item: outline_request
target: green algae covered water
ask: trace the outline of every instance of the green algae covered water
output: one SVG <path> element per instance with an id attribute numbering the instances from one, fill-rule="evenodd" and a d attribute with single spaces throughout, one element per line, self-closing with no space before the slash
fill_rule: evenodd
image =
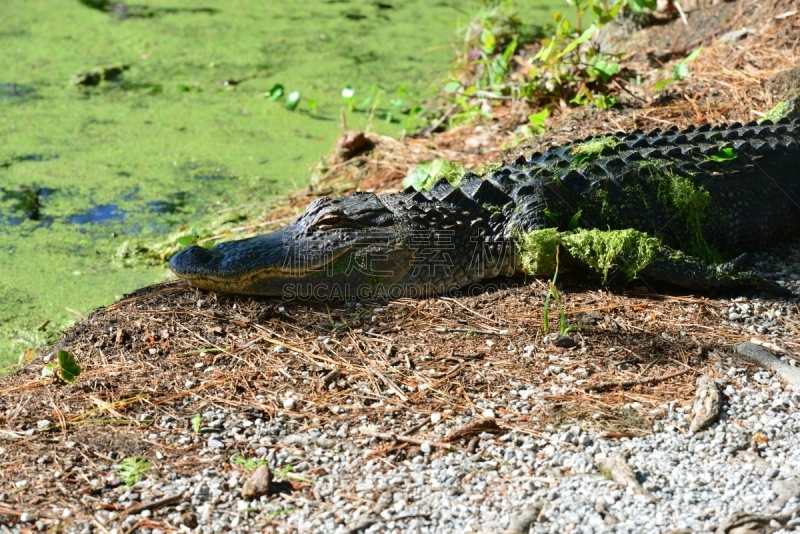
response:
<path id="1" fill-rule="evenodd" d="M 90 7 L 104 1 L 5 0 L 0 25 L 0 267 L 0 370 L 16 362 L 25 351 L 51 342 L 73 322 L 131 290 L 167 278 L 166 265 L 152 254 L 144 261 L 137 250 L 173 241 L 185 228 L 231 227 L 267 211 L 269 202 L 308 184 L 312 165 L 331 148 L 341 128 L 342 88 L 353 87 L 356 107 L 371 94 L 380 97 L 372 128 L 387 134 L 399 134 L 410 110 L 448 70 L 455 28 L 463 26 L 479 4 L 450 0 L 310 0 L 304 3 L 206 0 L 158 0 L 108 12 Z M 544 21 L 551 15 L 541 3 L 520 2 L 518 7 L 524 16 Z M 369 114 L 356 110 L 348 114 L 348 127 L 366 128 Z"/>

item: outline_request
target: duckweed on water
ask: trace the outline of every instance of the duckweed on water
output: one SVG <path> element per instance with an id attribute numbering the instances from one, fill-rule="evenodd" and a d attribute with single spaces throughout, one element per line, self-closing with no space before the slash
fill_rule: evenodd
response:
<path id="1" fill-rule="evenodd" d="M 400 132 L 405 111 L 448 69 L 452 29 L 470 19 L 461 2 L 449 0 L 432 4 L 419 0 L 392 2 L 311 0 L 301 7 L 286 3 L 204 1 L 201 7 L 191 0 L 154 0 L 123 13 L 92 9 L 78 2 L 10 0 L 4 3 L 0 31 L 0 187 L 4 191 L 0 203 L 0 369 L 13 362 L 29 348 L 53 342 L 65 326 L 132 290 L 164 278 L 168 269 L 159 261 L 170 252 L 157 246 L 192 228 L 228 228 L 264 214 L 268 203 L 307 184 L 313 162 L 331 149 L 338 134 L 342 87 L 352 86 L 359 101 L 364 94 L 384 95 L 374 117 L 392 117 L 393 122 L 376 120 L 372 128 L 390 136 Z M 294 112 L 264 96 L 277 84 L 302 94 Z M 349 128 L 365 129 L 369 114 L 357 105 L 347 114 Z M 131 258 L 138 246 L 154 251 L 145 262 Z M 549 15 L 530 5 L 529 20 Z M 405 105 L 388 101 L 403 88 Z M 118 73 L 107 68 L 116 65 L 130 66 Z"/>

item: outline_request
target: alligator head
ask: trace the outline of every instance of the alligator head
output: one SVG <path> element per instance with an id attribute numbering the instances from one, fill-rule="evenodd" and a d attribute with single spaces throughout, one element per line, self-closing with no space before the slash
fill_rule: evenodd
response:
<path id="1" fill-rule="evenodd" d="M 315 200 L 294 223 L 265 235 L 218 244 L 209 249 L 194 245 L 179 252 L 170 261 L 171 271 L 196 287 L 230 293 L 282 296 L 286 298 L 353 299 L 380 296 L 423 296 L 463 286 L 484 275 L 469 262 L 475 258 L 463 253 L 466 247 L 485 244 L 469 238 L 480 233 L 485 220 L 455 203 L 444 202 L 411 191 L 379 197 L 371 193 L 359 193 L 336 199 L 325 197 Z"/>

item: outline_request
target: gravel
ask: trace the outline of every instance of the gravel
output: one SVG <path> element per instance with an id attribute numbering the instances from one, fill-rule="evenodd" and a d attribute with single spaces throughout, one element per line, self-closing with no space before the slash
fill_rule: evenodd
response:
<path id="1" fill-rule="evenodd" d="M 473 454 L 458 443 L 450 452 L 434 446 L 450 433 L 482 416 L 530 408 L 530 385 L 519 383 L 510 395 L 490 400 L 474 394 L 475 413 L 414 415 L 404 422 L 402 413 L 387 413 L 383 429 L 402 434 L 406 425 L 416 425 L 429 440 L 401 455 L 380 453 L 385 441 L 364 435 L 375 429 L 357 421 L 302 430 L 306 423 L 284 414 L 267 421 L 223 409 L 210 409 L 203 413 L 203 428 L 196 435 L 176 420 L 160 421 L 161 433 L 149 433 L 149 439 L 164 446 L 203 441 L 197 473 L 191 477 L 171 476 L 167 465 L 159 482 L 144 476 L 130 488 L 120 481 L 119 464 L 108 466 L 104 478 L 90 479 L 89 486 L 98 489 L 100 505 L 92 518 L 72 518 L 65 507 L 57 519 L 36 519 L 36 507 L 26 511 L 10 532 L 50 529 L 56 521 L 64 521 L 68 532 L 116 532 L 126 532 L 157 513 L 176 528 L 206 533 L 237 531 L 364 533 L 393 532 L 512 532 L 539 510 L 529 527 L 531 532 L 653 532 L 681 529 L 712 531 L 737 512 L 783 517 L 785 532 L 800 528 L 800 413 L 800 388 L 786 386 L 763 369 L 749 376 L 731 360 L 720 365 L 726 379 L 718 383 L 725 397 L 720 420 L 704 432 L 689 433 L 690 406 L 663 404 L 655 416 L 654 433 L 645 437 L 610 440 L 586 432 L 577 424 L 530 433 L 480 434 Z M 242 498 L 242 489 L 260 461 L 271 467 L 275 492 L 252 500 Z M 645 493 L 618 483 L 599 467 L 605 457 L 622 453 Z M 126 508 L 166 497 L 180 496 L 175 507 L 124 514 L 100 508 Z M 255 453 L 251 458 L 232 459 L 230 452 L 249 446 Z M 136 532 L 158 532 L 139 526 Z M 15 481 L 20 488 L 28 481 Z"/>

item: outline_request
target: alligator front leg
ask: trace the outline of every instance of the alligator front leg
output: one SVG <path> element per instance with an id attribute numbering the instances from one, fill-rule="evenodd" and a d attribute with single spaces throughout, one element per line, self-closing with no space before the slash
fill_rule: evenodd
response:
<path id="1" fill-rule="evenodd" d="M 665 282 L 692 290 L 741 289 L 762 291 L 782 296 L 797 296 L 789 290 L 773 281 L 764 278 L 757 273 L 745 270 L 740 270 L 741 265 L 746 257 L 744 254 L 727 263 L 720 265 L 709 264 L 691 256 L 678 252 L 660 251 L 648 264 L 639 270 L 637 278 L 645 282 Z"/>

